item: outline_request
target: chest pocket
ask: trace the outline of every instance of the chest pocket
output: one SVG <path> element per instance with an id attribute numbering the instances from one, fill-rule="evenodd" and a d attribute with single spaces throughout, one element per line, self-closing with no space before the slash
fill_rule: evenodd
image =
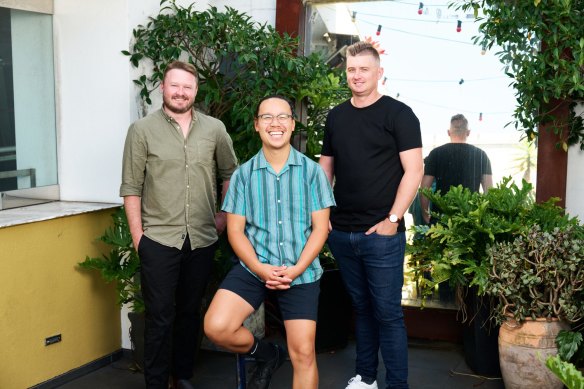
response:
<path id="1" fill-rule="evenodd" d="M 197 139 L 195 158 L 195 162 L 198 163 L 209 166 L 214 166 L 215 160 L 215 141 L 211 139 Z"/>

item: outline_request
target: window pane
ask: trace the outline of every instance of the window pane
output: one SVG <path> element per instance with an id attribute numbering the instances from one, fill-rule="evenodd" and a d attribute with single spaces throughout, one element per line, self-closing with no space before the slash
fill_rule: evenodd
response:
<path id="1" fill-rule="evenodd" d="M 57 169 L 53 51 L 52 15 L 0 8 L 0 192 L 47 186 L 57 184 Z"/>

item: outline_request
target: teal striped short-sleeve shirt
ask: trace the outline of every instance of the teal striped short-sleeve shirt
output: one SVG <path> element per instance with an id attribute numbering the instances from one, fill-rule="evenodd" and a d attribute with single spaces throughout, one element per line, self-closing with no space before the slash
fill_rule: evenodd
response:
<path id="1" fill-rule="evenodd" d="M 246 220 L 245 233 L 255 250 L 260 262 L 278 266 L 283 265 L 292 266 L 296 264 L 312 230 L 311 225 L 311 213 L 335 205 L 332 189 L 323 170 L 319 165 L 291 147 L 289 159 L 278 175 L 267 162 L 261 150 L 233 173 L 222 208 L 226 212 L 245 216 Z M 317 257 L 305 271 L 293 281 L 292 285 L 314 282 L 322 276 L 322 269 Z"/>

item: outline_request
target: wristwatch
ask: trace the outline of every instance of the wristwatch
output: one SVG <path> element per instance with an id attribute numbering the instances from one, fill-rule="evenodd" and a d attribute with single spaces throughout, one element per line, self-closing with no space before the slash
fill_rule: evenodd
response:
<path id="1" fill-rule="evenodd" d="M 398 223 L 402 220 L 398 216 L 394 214 L 390 214 L 388 218 L 391 223 Z"/>

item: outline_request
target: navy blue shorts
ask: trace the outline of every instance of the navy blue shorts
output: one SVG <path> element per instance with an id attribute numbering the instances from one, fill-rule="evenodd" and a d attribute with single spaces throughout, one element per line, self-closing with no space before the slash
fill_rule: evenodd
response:
<path id="1" fill-rule="evenodd" d="M 317 321 L 318 301 L 320 290 L 320 280 L 310 283 L 294 285 L 289 289 L 283 290 L 271 290 L 267 288 L 264 283 L 247 270 L 238 262 L 231 270 L 221 284 L 220 289 L 225 289 L 237 294 L 257 310 L 266 297 L 266 293 L 274 293 L 278 301 L 283 321 L 288 320 L 303 319 Z"/>

